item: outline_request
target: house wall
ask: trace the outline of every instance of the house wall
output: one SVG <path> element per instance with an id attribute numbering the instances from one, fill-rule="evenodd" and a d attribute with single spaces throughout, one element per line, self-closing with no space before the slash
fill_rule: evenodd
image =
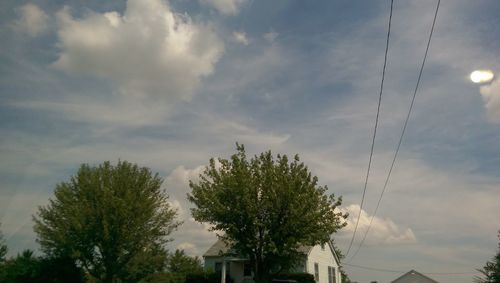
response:
<path id="1" fill-rule="evenodd" d="M 328 266 L 335 267 L 335 271 L 336 283 L 341 283 L 341 278 L 338 264 L 336 261 L 328 244 L 325 244 L 325 248 L 326 249 L 322 250 L 320 245 L 314 246 L 310 252 L 307 261 L 307 273 L 314 274 L 315 273 L 314 264 L 318 262 L 319 270 L 319 283 L 329 283 L 328 272 Z"/>
<path id="2" fill-rule="evenodd" d="M 204 269 L 208 271 L 208 270 L 215 271 L 215 263 L 218 262 L 222 262 L 221 258 L 219 257 L 204 257 Z"/>
<path id="3" fill-rule="evenodd" d="M 229 263 L 229 275 L 234 281 L 234 283 L 248 283 L 253 282 L 252 278 L 250 277 L 244 277 L 244 265 L 243 261 L 228 261 Z M 224 258 L 220 257 L 205 257 L 204 260 L 204 266 L 205 270 L 210 270 L 215 271 L 215 264 L 218 263 L 222 263 Z"/>

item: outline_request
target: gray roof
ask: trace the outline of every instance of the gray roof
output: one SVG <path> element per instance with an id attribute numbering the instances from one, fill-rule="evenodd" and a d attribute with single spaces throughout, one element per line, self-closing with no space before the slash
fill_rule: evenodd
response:
<path id="1" fill-rule="evenodd" d="M 438 282 L 414 270 L 411 270 L 393 281 L 390 283 L 438 283 Z"/>
<path id="2" fill-rule="evenodd" d="M 226 254 L 230 251 L 230 247 L 223 241 L 220 239 L 218 239 L 203 255 L 203 257 L 215 257 L 220 256 Z"/>
<path id="3" fill-rule="evenodd" d="M 230 252 L 230 248 L 225 242 L 220 239 L 218 239 L 203 255 L 203 257 L 218 257 L 226 254 Z M 308 255 L 311 250 L 312 250 L 313 246 L 302 246 L 298 248 L 298 251 L 306 255 Z M 334 256 L 339 265 L 340 261 L 337 254 L 335 252 L 331 243 L 329 243 L 329 245 Z"/>

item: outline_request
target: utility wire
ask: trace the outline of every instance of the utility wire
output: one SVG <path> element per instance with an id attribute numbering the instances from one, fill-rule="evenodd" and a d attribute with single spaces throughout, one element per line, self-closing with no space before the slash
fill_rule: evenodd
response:
<path id="1" fill-rule="evenodd" d="M 368 182 L 370 171 L 375 142 L 375 139 L 377 131 L 380 109 L 382 97 L 385 75 L 388 53 L 389 44 L 391 27 L 393 8 L 393 4 L 394 0 L 391 0 L 389 20 L 385 51 L 383 68 L 382 73 L 382 77 L 380 87 L 377 111 L 374 128 L 371 146 L 368 165 L 364 185 L 362 197 L 359 212 L 355 226 L 352 237 L 350 241 L 349 246 L 346 253 L 346 257 L 350 251 L 355 238 L 360 219 L 365 197 Z"/>
<path id="2" fill-rule="evenodd" d="M 363 244 L 372 225 L 373 220 L 375 217 L 386 189 L 398 155 L 407 126 L 414 103 L 421 79 L 426 60 L 432 37 L 439 8 L 440 4 L 440 0 L 438 0 L 433 20 L 432 25 L 427 44 L 425 52 L 414 91 L 413 95 L 408 112 L 400 137 L 396 150 L 394 154 L 390 168 L 384 184 L 383 189 L 378 200 L 378 202 L 370 220 L 369 226 L 366 230 L 362 240 L 359 245 L 355 253 L 351 256 L 350 261 L 356 256 Z"/>
<path id="3" fill-rule="evenodd" d="M 371 267 L 366 266 L 358 265 L 343 263 L 343 265 L 351 267 L 359 268 L 369 270 L 382 272 L 395 273 L 406 273 L 409 271 L 387 269 Z M 475 271 L 477 272 L 469 271 L 471 272 L 419 272 L 423 274 L 434 275 L 452 275 L 471 274 L 475 274 L 479 272 Z"/>

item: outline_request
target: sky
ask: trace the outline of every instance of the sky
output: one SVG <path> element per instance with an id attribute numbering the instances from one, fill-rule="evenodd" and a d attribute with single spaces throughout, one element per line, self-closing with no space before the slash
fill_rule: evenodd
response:
<path id="1" fill-rule="evenodd" d="M 367 168 L 382 71 L 390 1 L 210 0 L 158 0 L 98 1 L 56 0 L 22 1 L 5 0 L 0 3 L 0 225 L 12 256 L 26 248 L 38 250 L 31 216 L 52 197 L 55 184 L 68 180 L 83 162 L 94 166 L 104 161 L 126 160 L 152 169 L 165 179 L 163 185 L 184 224 L 173 234 L 169 249 L 183 248 L 188 254 L 201 256 L 215 240 L 207 225 L 193 221 L 186 198 L 189 180 L 196 180 L 211 156 L 227 158 L 235 152 L 235 142 L 243 143 L 250 155 L 269 150 L 276 154 L 298 155 L 330 193 L 343 197 L 342 210 L 349 212 L 348 226 L 332 236 L 342 251 L 346 252 L 359 208 Z M 412 268 L 442 282 L 470 283 L 475 271 L 495 254 L 500 226 L 500 79 L 481 85 L 471 83 L 468 75 L 477 68 L 500 72 L 500 2 L 495 0 L 443 0 L 416 100 L 392 176 L 364 245 L 356 256 L 344 263 L 395 272 L 371 270 L 345 265 L 350 278 L 359 282 L 389 282 Z M 410 103 L 434 15 L 436 0 L 395 0 L 387 67 L 371 173 L 354 249 L 373 215 Z"/>

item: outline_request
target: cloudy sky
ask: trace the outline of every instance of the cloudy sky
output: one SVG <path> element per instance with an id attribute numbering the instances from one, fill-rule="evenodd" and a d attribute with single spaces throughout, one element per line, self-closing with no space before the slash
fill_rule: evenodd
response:
<path id="1" fill-rule="evenodd" d="M 169 249 L 182 248 L 192 255 L 201 255 L 216 238 L 204 226 L 191 220 L 186 198 L 188 180 L 195 180 L 210 157 L 227 157 L 235 151 L 235 142 L 243 143 L 251 154 L 267 150 L 291 155 L 298 153 L 324 186 L 344 198 L 343 209 L 351 213 L 348 226 L 334 236 L 341 249 L 346 251 L 359 208 L 368 159 L 382 69 L 390 1 L 210 0 L 115 0 L 111 1 L 43 0 L 31 2 L 8 0 L 0 3 L 0 206 L 1 229 L 13 255 L 25 248 L 37 249 L 30 216 L 51 197 L 55 184 L 68 179 L 82 163 L 97 164 L 105 160 L 127 160 L 151 168 L 165 178 L 164 186 L 185 223 L 175 234 Z M 467 76 L 475 69 L 500 70 L 500 2 L 496 0 L 443 0 L 421 85 L 393 174 L 365 245 L 349 263 L 373 268 L 403 271 L 415 269 L 443 282 L 470 282 L 473 272 L 494 255 L 497 245 L 496 231 L 500 228 L 500 79 L 483 86 L 471 83 Z M 361 236 L 370 221 L 406 116 L 433 17 L 436 0 L 395 0 L 385 86 L 371 175 L 359 228 Z M 345 266 L 350 277 L 361 282 L 393 280 L 401 274 Z"/>

